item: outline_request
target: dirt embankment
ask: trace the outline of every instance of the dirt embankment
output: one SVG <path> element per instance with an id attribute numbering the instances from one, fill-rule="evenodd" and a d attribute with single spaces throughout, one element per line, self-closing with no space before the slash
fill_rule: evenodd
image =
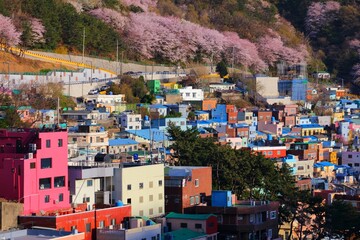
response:
<path id="1" fill-rule="evenodd" d="M 27 59 L 23 57 L 19 57 L 9 53 L 4 52 L 0 52 L 0 73 L 7 73 L 8 71 L 12 73 L 24 73 L 26 72 L 37 73 L 45 69 L 60 69 L 75 70 L 70 67 L 61 65 L 62 64 L 56 63 L 52 63 L 36 60 Z"/>

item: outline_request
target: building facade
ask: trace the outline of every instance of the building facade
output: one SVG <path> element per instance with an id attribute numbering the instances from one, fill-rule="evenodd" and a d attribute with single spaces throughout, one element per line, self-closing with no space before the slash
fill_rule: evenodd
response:
<path id="1" fill-rule="evenodd" d="M 44 131 L 33 129 L 16 129 L 15 131 L 2 129 L 0 132 L 0 176 L 2 184 L 0 186 L 0 197 L 10 200 L 13 200 L 24 204 L 24 215 L 33 214 L 42 214 L 47 211 L 70 207 L 68 185 L 67 150 L 67 132 L 62 130 L 57 131 L 53 130 L 48 130 Z"/>

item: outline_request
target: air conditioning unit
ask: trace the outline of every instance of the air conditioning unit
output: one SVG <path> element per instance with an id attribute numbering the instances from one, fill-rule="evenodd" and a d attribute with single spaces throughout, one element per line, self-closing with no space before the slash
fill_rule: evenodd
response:
<path id="1" fill-rule="evenodd" d="M 109 229 L 113 229 L 115 227 L 113 225 L 109 225 Z"/>

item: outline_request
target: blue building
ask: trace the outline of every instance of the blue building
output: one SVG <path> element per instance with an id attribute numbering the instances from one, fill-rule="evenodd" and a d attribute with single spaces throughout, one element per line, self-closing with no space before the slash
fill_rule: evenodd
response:
<path id="1" fill-rule="evenodd" d="M 282 96 L 291 96 L 291 100 L 300 101 L 305 101 L 306 99 L 306 94 L 307 90 L 308 80 L 304 78 L 304 79 L 281 80 L 278 83 L 278 87 L 279 95 Z"/>
<path id="2" fill-rule="evenodd" d="M 306 79 L 293 79 L 292 82 L 292 91 L 291 100 L 295 100 L 304 101 L 306 100 L 306 96 L 308 80 Z"/>
<path id="3" fill-rule="evenodd" d="M 224 104 L 217 104 L 216 108 L 211 110 L 211 118 L 214 120 L 218 120 L 222 122 L 227 121 L 226 105 Z"/>
<path id="4" fill-rule="evenodd" d="M 232 198 L 231 191 L 225 190 L 213 190 L 212 193 L 211 197 L 212 201 L 211 206 L 216 207 L 231 207 L 232 205 Z"/>
<path id="5" fill-rule="evenodd" d="M 165 118 L 155 119 L 151 120 L 151 128 L 155 128 L 164 131 L 166 131 L 170 124 L 171 123 L 181 128 L 181 130 L 185 131 L 187 128 L 186 118 L 182 117 L 178 117 L 180 118 Z"/>

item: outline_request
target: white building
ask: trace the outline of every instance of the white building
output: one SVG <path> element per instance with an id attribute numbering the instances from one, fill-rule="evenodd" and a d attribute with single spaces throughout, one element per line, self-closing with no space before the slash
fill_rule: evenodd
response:
<path id="1" fill-rule="evenodd" d="M 278 77 L 274 77 L 260 76 L 261 77 L 256 77 L 255 82 L 256 80 L 256 91 L 262 96 L 266 98 L 276 98 L 279 96 L 278 85 L 279 78 Z"/>
<path id="2" fill-rule="evenodd" d="M 235 88 L 235 84 L 227 83 L 211 83 L 213 84 L 209 84 L 209 92 L 212 93 L 216 91 L 223 91 L 234 90 Z"/>
<path id="3" fill-rule="evenodd" d="M 153 217 L 163 215 L 165 210 L 164 207 L 164 166 L 163 164 L 123 163 L 120 168 L 114 168 L 114 182 L 115 188 L 114 195 L 115 199 L 121 200 L 126 204 L 131 204 L 132 214 L 134 216 L 142 216 Z"/>
<path id="4" fill-rule="evenodd" d="M 192 86 L 187 86 L 187 87 L 180 89 L 179 90 L 181 96 L 184 102 L 185 101 L 200 101 L 204 100 L 204 93 L 202 89 L 193 89 Z"/>
<path id="5" fill-rule="evenodd" d="M 123 130 L 140 130 L 141 128 L 141 120 L 142 122 L 141 114 L 136 114 L 132 112 L 122 112 L 119 117 L 119 127 L 120 125 Z"/>
<path id="6" fill-rule="evenodd" d="M 111 204 L 115 202 L 112 196 L 111 187 L 113 184 L 113 171 L 114 167 L 97 167 L 93 161 L 92 164 L 83 162 L 69 162 L 69 187 L 71 199 L 71 203 L 75 204 L 86 203 L 89 210 L 93 209 L 94 203 L 103 204 Z"/>
<path id="7" fill-rule="evenodd" d="M 86 98 L 86 102 L 90 102 L 89 101 L 95 104 L 97 103 L 104 104 L 118 104 L 125 103 L 125 95 L 123 94 L 111 95 L 98 94 L 94 95 L 87 95 Z"/>

